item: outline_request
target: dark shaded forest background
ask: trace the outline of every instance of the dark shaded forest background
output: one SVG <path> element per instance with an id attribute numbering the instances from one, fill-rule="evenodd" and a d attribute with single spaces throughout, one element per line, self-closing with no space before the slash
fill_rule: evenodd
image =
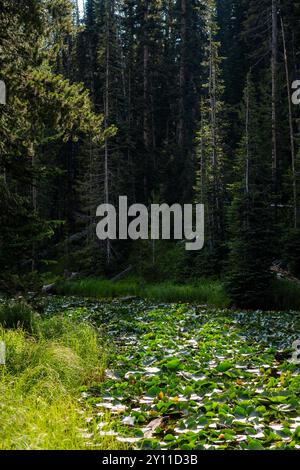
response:
<path id="1" fill-rule="evenodd" d="M 21 290 L 50 272 L 58 276 L 66 272 L 111 277 L 132 265 L 134 274 L 147 281 L 169 280 L 178 284 L 206 277 L 222 278 L 234 303 L 246 306 L 256 306 L 272 282 L 271 266 L 278 263 L 297 277 L 300 273 L 300 221 L 299 208 L 300 144 L 299 107 L 291 103 L 292 82 L 300 78 L 300 1 L 285 0 L 85 0 L 84 15 L 79 10 L 78 3 L 67 0 L 0 0 L 0 77 L 7 85 L 7 105 L 0 105 L 0 288 L 6 291 Z M 130 203 L 204 203 L 206 210 L 206 245 L 201 252 L 186 252 L 183 243 L 142 241 L 102 242 L 96 238 L 96 207 L 105 201 L 117 206 L 119 195 L 127 195 Z"/>

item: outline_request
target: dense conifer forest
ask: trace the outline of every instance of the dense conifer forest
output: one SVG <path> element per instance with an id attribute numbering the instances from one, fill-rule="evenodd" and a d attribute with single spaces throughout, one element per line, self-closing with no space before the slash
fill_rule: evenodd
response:
<path id="1" fill-rule="evenodd" d="M 299 77 L 299 36 L 300 4 L 294 1 L 176 0 L 172 1 L 88 0 L 84 2 L 23 0 L 17 2 L 1 0 L 1 78 L 7 86 L 7 105 L 1 107 L 1 238 L 0 247 L 1 285 L 5 288 L 22 285 L 21 276 L 52 271 L 61 274 L 65 271 L 110 277 L 131 265 L 136 274 L 152 281 L 170 280 L 178 282 L 210 276 L 224 278 L 232 299 L 239 304 L 255 304 L 271 283 L 270 267 L 274 261 L 297 277 L 300 269 L 299 214 L 299 106 L 292 104 L 292 85 Z M 100 242 L 96 236 L 96 207 L 103 202 L 117 204 L 120 195 L 126 195 L 130 203 L 205 203 L 205 249 L 197 253 L 186 253 L 181 244 L 169 242 Z"/>
<path id="2" fill-rule="evenodd" d="M 300 336 L 300 2 L 291 0 L 0 0 L 0 342 L 7 348 L 7 362 L 3 368 L 0 391 L 7 406 L 3 407 L 0 449 L 150 448 L 155 449 L 300 449 L 298 361 L 290 362 Z M 104 203 L 118 208 L 120 196 L 127 196 L 129 205 L 204 204 L 205 242 L 202 250 L 188 251 L 183 240 L 97 238 L 97 208 Z M 14 396 L 18 399 L 13 424 L 8 410 Z M 68 431 L 61 415 L 64 408 L 68 416 Z M 95 409 L 102 410 L 101 423 Z M 48 425 L 40 417 L 48 415 Z M 217 400 L 223 394 L 223 405 Z"/>

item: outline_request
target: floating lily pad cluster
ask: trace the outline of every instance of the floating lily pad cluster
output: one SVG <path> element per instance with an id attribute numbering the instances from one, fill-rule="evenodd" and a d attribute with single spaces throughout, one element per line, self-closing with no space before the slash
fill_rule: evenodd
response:
<path id="1" fill-rule="evenodd" d="M 95 412 L 88 425 L 92 431 L 88 433 L 90 441 L 95 431 L 103 436 L 110 435 L 136 449 L 300 449 L 300 367 L 291 362 L 291 345 L 294 337 L 300 338 L 299 313 L 236 312 L 182 304 L 166 305 L 151 305 L 143 300 L 126 303 L 115 301 L 102 303 L 75 299 L 57 299 L 48 308 L 48 313 L 61 310 L 67 315 L 83 318 L 93 322 L 101 328 L 107 339 L 111 353 L 109 368 L 104 382 L 83 391 L 83 399 L 93 406 Z M 108 414 L 114 418 L 107 423 L 105 418 Z"/>

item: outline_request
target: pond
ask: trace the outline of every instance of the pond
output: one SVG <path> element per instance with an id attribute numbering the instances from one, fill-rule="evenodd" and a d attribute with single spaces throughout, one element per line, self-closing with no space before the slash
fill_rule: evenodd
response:
<path id="1" fill-rule="evenodd" d="M 111 436 L 135 449 L 267 449 L 300 449 L 300 366 L 291 362 L 293 341 L 300 338 L 300 312 L 239 312 L 185 304 L 152 304 L 144 300 L 124 301 L 97 301 L 75 298 L 54 297 L 46 300 L 45 316 L 59 312 L 70 317 L 86 320 L 98 326 L 106 342 L 109 355 L 109 367 L 104 381 L 90 388 L 82 388 L 82 400 L 93 407 L 94 413 L 89 422 L 91 432 L 87 433 L 87 445 L 92 445 L 93 432 Z M 113 419 L 107 422 L 106 417 L 108 413 Z"/>

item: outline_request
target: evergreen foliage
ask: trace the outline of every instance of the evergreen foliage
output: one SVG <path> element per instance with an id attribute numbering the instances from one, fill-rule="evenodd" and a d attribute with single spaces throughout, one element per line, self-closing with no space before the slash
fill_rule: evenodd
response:
<path id="1" fill-rule="evenodd" d="M 2 0 L 0 17 L 0 76 L 7 84 L 7 106 L 0 106 L 0 284 L 2 288 L 20 290 L 23 284 L 20 278 L 25 274 L 50 270 L 61 275 L 65 269 L 86 274 L 113 276 L 132 264 L 136 273 L 152 279 L 196 280 L 204 276 L 224 277 L 233 303 L 245 306 L 259 305 L 262 296 L 272 288 L 271 265 L 279 261 L 296 276 L 300 273 L 299 224 L 299 107 L 291 105 L 291 82 L 299 78 L 299 3 L 288 0 L 154 0 L 86 0 L 84 13 L 80 14 L 77 0 L 35 0 L 14 2 Z M 117 204 L 120 195 L 127 195 L 131 204 L 203 202 L 206 208 L 206 246 L 201 253 L 183 253 L 179 244 L 119 242 L 100 242 L 96 236 L 96 207 L 103 202 Z"/>

